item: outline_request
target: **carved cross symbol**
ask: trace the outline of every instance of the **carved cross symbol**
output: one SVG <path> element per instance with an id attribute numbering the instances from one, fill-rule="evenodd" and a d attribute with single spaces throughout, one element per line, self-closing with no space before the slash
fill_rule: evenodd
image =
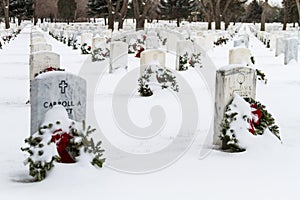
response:
<path id="1" fill-rule="evenodd" d="M 64 94 L 66 90 L 66 87 L 68 87 L 68 85 L 65 80 L 62 80 L 59 85 L 60 90 L 61 88 L 61 93 Z"/>

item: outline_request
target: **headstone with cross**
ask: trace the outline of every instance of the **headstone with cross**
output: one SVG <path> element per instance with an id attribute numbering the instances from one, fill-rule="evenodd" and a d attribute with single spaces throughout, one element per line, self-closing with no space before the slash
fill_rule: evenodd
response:
<path id="1" fill-rule="evenodd" d="M 225 111 L 226 107 L 230 102 L 233 98 L 233 93 L 236 93 L 243 97 L 249 97 L 255 99 L 256 91 L 256 72 L 254 69 L 245 67 L 242 65 L 228 65 L 230 66 L 223 67 L 217 70 L 216 76 L 215 97 L 215 103 L 214 126 L 214 130 L 213 143 L 216 145 L 221 145 L 221 140 L 220 142 L 219 135 L 221 134 L 221 130 L 220 125 L 224 116 Z"/>
<path id="2" fill-rule="evenodd" d="M 81 122 L 81 121 L 85 120 L 86 110 L 86 81 L 78 76 L 68 73 L 60 71 L 54 71 L 52 72 L 48 72 L 40 75 L 31 81 L 31 92 L 30 96 L 31 106 L 31 134 L 35 133 L 39 128 L 44 119 L 45 113 L 55 105 L 61 105 L 66 108 L 70 119 Z"/>

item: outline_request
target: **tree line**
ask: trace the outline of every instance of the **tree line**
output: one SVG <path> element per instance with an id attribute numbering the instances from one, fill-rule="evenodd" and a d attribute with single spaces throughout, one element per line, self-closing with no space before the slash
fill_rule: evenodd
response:
<path id="1" fill-rule="evenodd" d="M 300 23 L 300 0 L 282 0 L 282 6 L 271 6 L 267 0 L 252 0 L 249 4 L 249 0 L 86 0 L 87 18 L 96 18 L 100 17 L 105 19 L 105 23 L 110 29 L 114 29 L 114 23 L 118 22 L 118 29 L 123 29 L 123 24 L 125 19 L 134 19 L 136 23 L 136 29 L 144 29 L 145 20 L 151 22 L 154 20 L 176 20 L 178 27 L 182 20 L 190 21 L 203 21 L 208 22 L 208 29 L 212 29 L 212 24 L 214 21 L 215 29 L 221 29 L 221 22 L 225 22 L 225 28 L 227 28 L 230 22 L 242 22 L 261 23 L 261 30 L 265 30 L 265 22 L 282 22 L 284 31 L 287 23 Z M 0 14 L 8 28 L 10 20 L 18 19 L 19 24 L 24 19 L 36 19 L 42 16 L 35 15 L 37 7 L 35 5 L 38 0 L 1 0 L 1 5 Z M 76 0 L 57 0 L 57 11 L 58 15 L 56 21 L 61 20 L 68 23 L 76 20 L 76 11 L 77 5 Z M 50 15 L 48 17 L 53 19 L 53 14 Z"/>

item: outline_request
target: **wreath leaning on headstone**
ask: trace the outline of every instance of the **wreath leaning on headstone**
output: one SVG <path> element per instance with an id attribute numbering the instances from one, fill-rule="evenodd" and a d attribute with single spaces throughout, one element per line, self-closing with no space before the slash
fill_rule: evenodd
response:
<path id="1" fill-rule="evenodd" d="M 259 102 L 251 98 L 243 98 L 236 94 L 234 94 L 234 98 L 231 103 L 228 104 L 221 124 L 221 131 L 220 138 L 222 142 L 221 149 L 225 151 L 236 152 L 241 152 L 247 150 L 238 138 L 242 136 L 241 134 L 263 135 L 267 129 L 280 140 L 279 127 L 275 124 L 275 120 L 271 114 L 266 110 L 266 107 Z M 251 112 L 247 113 L 244 109 L 248 107 Z"/>
<path id="2" fill-rule="evenodd" d="M 88 126 L 87 128 L 84 121 L 80 128 L 79 124 L 73 121 L 69 126 L 68 130 L 63 130 L 64 124 L 63 126 L 59 120 L 54 124 L 51 123 L 40 128 L 39 131 L 33 134 L 29 137 L 25 139 L 25 142 L 28 146 L 20 148 L 21 150 L 27 152 L 29 155 L 27 159 L 24 162 L 25 165 L 29 164 L 29 175 L 33 177 L 33 181 L 41 181 L 46 178 L 47 174 L 54 166 L 54 162 L 69 163 L 75 163 L 80 154 L 85 153 L 91 154 L 93 157 L 90 163 L 95 166 L 102 167 L 105 160 L 102 156 L 104 151 L 101 147 L 101 141 L 95 143 L 91 135 L 95 130 Z"/>

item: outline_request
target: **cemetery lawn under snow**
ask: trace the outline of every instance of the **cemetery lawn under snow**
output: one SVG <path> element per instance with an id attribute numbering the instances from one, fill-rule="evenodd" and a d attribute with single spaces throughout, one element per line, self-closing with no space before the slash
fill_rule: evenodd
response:
<path id="1" fill-rule="evenodd" d="M 300 172 L 300 116 L 300 107 L 297 106 L 300 101 L 300 65 L 293 60 L 287 65 L 283 65 L 283 55 L 277 57 L 250 33 L 250 42 L 249 47 L 255 59 L 255 66 L 266 74 L 268 80 L 267 84 L 257 82 L 257 100 L 266 105 L 268 110 L 274 117 L 279 126 L 282 139 L 282 144 L 273 136 L 269 134 L 258 136 L 256 144 L 252 145 L 246 152 L 238 153 L 227 153 L 212 149 L 206 156 L 200 156 L 200 152 L 208 146 L 203 144 L 213 115 L 212 107 L 213 103 L 207 96 L 209 93 L 201 80 L 197 80 L 197 76 L 193 76 L 193 69 L 183 72 L 183 77 L 188 78 L 199 104 L 200 122 L 197 129 L 195 141 L 186 153 L 173 164 L 156 172 L 143 174 L 131 174 L 119 172 L 105 166 L 101 169 L 96 169 L 87 162 L 81 162 L 73 164 L 57 164 L 45 180 L 37 183 L 28 182 L 28 166 L 22 165 L 26 157 L 20 149 L 24 144 L 24 139 L 30 135 L 30 104 L 25 104 L 29 97 L 29 63 L 30 28 L 28 24 L 12 43 L 4 45 L 0 53 L 0 119 L 2 126 L 0 153 L 0 195 L 2 200 L 15 199 L 35 200 L 40 199 L 120 199 L 137 200 L 184 199 L 188 200 L 197 199 L 295 199 L 299 198 Z M 98 121 L 103 122 L 104 129 L 111 138 L 115 135 L 116 126 L 109 105 L 114 88 L 126 71 L 119 71 L 113 74 L 106 73 L 99 84 L 95 96 L 95 108 L 99 110 L 96 115 Z M 148 106 L 142 110 L 149 101 L 151 105 L 161 104 L 166 107 L 167 119 L 172 119 L 166 125 L 171 131 L 176 128 L 180 120 L 176 118 L 176 113 L 181 112 L 169 100 L 175 97 L 157 89 L 156 102 L 151 102 L 151 99 L 138 101 L 129 104 L 130 115 L 136 123 L 143 126 L 149 124 L 149 117 L 142 115 L 150 112 Z M 82 66 L 89 57 L 53 39 L 45 31 L 45 37 L 48 43 L 52 45 L 53 51 L 61 55 L 61 67 L 74 74 L 78 74 Z M 215 63 L 218 68 L 228 64 L 228 51 L 234 46 L 231 40 L 227 45 L 214 48 L 207 53 Z M 117 144 L 128 151 L 137 152 L 142 144 L 129 144 L 115 138 Z M 129 59 L 129 71 L 139 66 L 139 59 L 132 56 Z M 175 67 L 175 56 L 168 55 L 167 62 Z M 158 140 L 157 146 L 149 146 L 148 148 L 163 148 Z M 142 151 L 147 153 L 147 145 L 143 146 Z M 165 139 L 173 137 L 166 134 Z"/>

